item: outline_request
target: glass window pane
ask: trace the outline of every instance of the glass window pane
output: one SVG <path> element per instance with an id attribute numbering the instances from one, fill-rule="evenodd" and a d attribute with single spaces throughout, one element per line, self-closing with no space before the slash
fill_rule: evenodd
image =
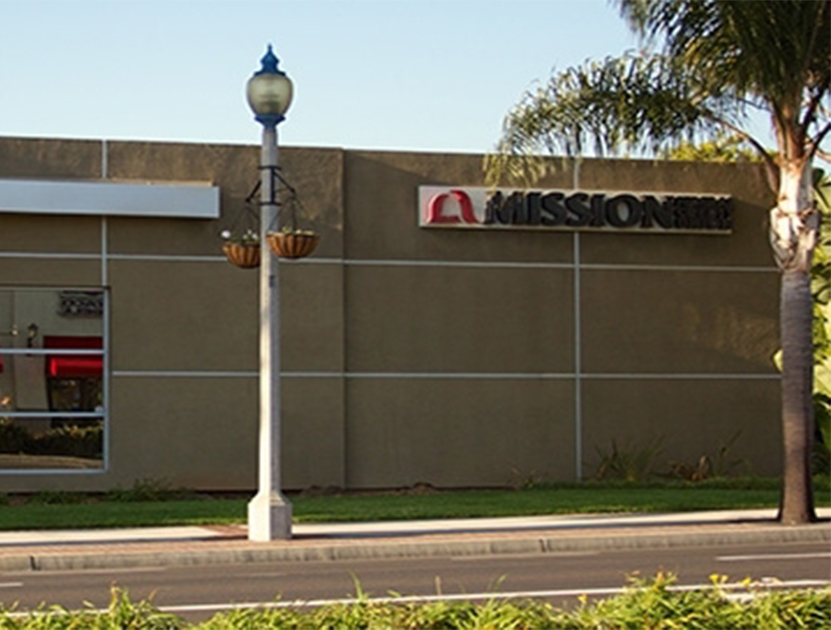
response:
<path id="1" fill-rule="evenodd" d="M 20 289 L 0 288 L 0 469 L 77 469 L 102 468 L 105 418 L 104 364 L 104 292 L 54 289 Z"/>
<path id="2" fill-rule="evenodd" d="M 24 469 L 99 469 L 103 467 L 103 419 L 77 420 L 46 418 L 36 418 L 14 419 L 0 416 L 0 468 L 17 470 Z"/>

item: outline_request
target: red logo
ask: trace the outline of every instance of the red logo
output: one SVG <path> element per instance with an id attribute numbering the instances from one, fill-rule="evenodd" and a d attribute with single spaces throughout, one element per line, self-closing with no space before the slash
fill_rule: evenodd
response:
<path id="1" fill-rule="evenodd" d="M 475 224 L 479 222 L 474 212 L 472 203 L 470 198 L 464 190 L 453 189 L 446 193 L 441 193 L 432 197 L 427 205 L 425 219 L 425 224 L 457 224 L 463 222 L 469 224 Z M 449 214 L 446 205 L 446 201 L 452 197 L 456 201 L 460 214 Z"/>

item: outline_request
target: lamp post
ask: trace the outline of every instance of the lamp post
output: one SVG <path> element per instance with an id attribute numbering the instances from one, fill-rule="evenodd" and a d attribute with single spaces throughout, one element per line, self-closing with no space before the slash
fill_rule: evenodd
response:
<path id="1" fill-rule="evenodd" d="M 262 254 L 259 281 L 260 304 L 259 437 L 259 455 L 258 492 L 248 505 L 248 538 L 253 541 L 267 541 L 291 538 L 292 506 L 281 493 L 280 405 L 279 288 L 279 262 L 267 245 L 267 233 L 276 220 L 278 210 L 277 189 L 277 124 L 283 120 L 292 98 L 292 82 L 278 67 L 278 60 L 269 44 L 267 52 L 261 61 L 262 67 L 247 82 L 247 99 L 256 119 L 263 127 L 260 167 L 261 175 L 261 214 L 260 237 Z"/>

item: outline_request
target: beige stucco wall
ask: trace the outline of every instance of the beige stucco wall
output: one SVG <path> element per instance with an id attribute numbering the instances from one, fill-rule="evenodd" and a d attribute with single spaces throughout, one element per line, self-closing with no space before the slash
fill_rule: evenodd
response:
<path id="1" fill-rule="evenodd" d="M 765 209 L 770 202 L 760 174 L 754 166 L 585 160 L 575 167 L 561 162 L 542 187 L 728 193 L 736 200 L 735 232 L 728 236 L 658 235 L 419 229 L 417 222 L 418 185 L 482 186 L 481 156 L 286 148 L 280 149 L 284 174 L 300 193 L 311 226 L 321 232 L 321 244 L 311 259 L 280 265 L 284 485 L 292 490 L 311 486 L 386 487 L 424 483 L 440 486 L 492 486 L 533 480 L 568 480 L 594 472 L 598 450 L 614 441 L 663 439 L 663 460 L 694 461 L 735 437 L 732 450 L 758 473 L 776 474 L 779 462 L 778 383 L 768 358 L 778 345 L 777 285 L 764 234 Z M 0 177 L 101 178 L 120 180 L 210 182 L 221 188 L 220 220 L 24 216 L 0 213 L 0 277 L 6 286 L 107 287 L 110 295 L 109 469 L 99 474 L 4 475 L 7 490 L 102 489 L 150 478 L 206 489 L 254 489 L 257 428 L 257 273 L 231 267 L 220 254 L 219 232 L 232 223 L 257 179 L 258 146 L 0 139 Z"/>
<path id="2" fill-rule="evenodd" d="M 234 224 L 258 178 L 258 147 L 250 146 L 0 139 L 0 177 L 46 178 L 92 180 L 105 176 L 115 181 L 210 182 L 220 188 L 222 216 L 218 221 L 150 218 L 34 216 L 0 213 L 0 276 L 6 286 L 108 287 L 110 298 L 110 411 L 108 425 L 109 467 L 103 474 L 5 475 L 4 490 L 75 489 L 97 490 L 117 486 L 129 487 L 137 479 L 162 479 L 175 485 L 220 489 L 249 489 L 256 484 L 258 304 L 257 273 L 231 267 L 221 254 L 220 230 Z M 281 269 L 283 292 L 282 358 L 284 370 L 343 371 L 342 266 L 285 265 Z M 305 381 L 288 378 L 283 382 L 286 483 L 294 487 L 343 484 L 343 381 L 334 377 L 310 389 Z M 341 150 L 284 150 L 280 152 L 283 171 L 310 210 L 311 225 L 324 235 L 317 255 L 340 256 L 342 248 Z"/>
<path id="3" fill-rule="evenodd" d="M 360 152 L 347 154 L 347 268 L 347 469 L 350 486 L 396 484 L 481 485 L 505 483 L 517 472 L 539 479 L 569 479 L 594 474 L 599 452 L 615 441 L 636 450 L 660 439 L 664 447 L 655 464 L 666 468 L 670 461 L 692 463 L 704 455 L 714 456 L 731 439 L 731 455 L 746 461 L 755 473 L 776 474 L 779 460 L 777 380 L 769 357 L 777 347 L 777 276 L 768 253 L 763 223 L 770 200 L 758 170 L 751 166 L 585 160 L 574 166 L 558 163 L 558 170 L 541 187 L 732 194 L 736 207 L 735 231 L 729 236 L 573 233 L 417 229 L 414 199 L 418 185 L 483 186 L 480 157 Z M 576 273 L 579 277 L 579 305 L 574 304 Z M 696 392 L 698 405 L 689 404 L 690 392 Z M 574 328 L 578 310 L 581 330 Z M 574 461 L 579 447 L 583 462 Z"/>

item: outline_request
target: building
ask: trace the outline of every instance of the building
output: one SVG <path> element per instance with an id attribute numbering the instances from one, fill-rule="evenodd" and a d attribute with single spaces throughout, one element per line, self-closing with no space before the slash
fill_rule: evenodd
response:
<path id="1" fill-rule="evenodd" d="M 589 477 L 613 444 L 633 451 L 661 443 L 656 465 L 691 464 L 729 444 L 728 458 L 759 474 L 777 474 L 780 466 L 779 380 L 770 358 L 778 346 L 778 275 L 769 252 L 765 222 L 771 199 L 757 166 L 607 159 L 564 163 L 536 191 L 506 191 L 500 203 L 484 190 L 481 156 L 285 147 L 280 154 L 283 173 L 302 199 L 308 223 L 322 235 L 313 257 L 281 265 L 283 477 L 287 490 L 310 487 L 381 488 L 427 483 L 441 487 L 479 487 Z M 2 138 L 0 142 L 0 348 L 0 475 L 3 491 L 104 490 L 151 478 L 190 488 L 249 491 L 256 485 L 257 399 L 257 273 L 231 266 L 221 253 L 220 232 L 238 221 L 258 176 L 258 146 Z"/>

